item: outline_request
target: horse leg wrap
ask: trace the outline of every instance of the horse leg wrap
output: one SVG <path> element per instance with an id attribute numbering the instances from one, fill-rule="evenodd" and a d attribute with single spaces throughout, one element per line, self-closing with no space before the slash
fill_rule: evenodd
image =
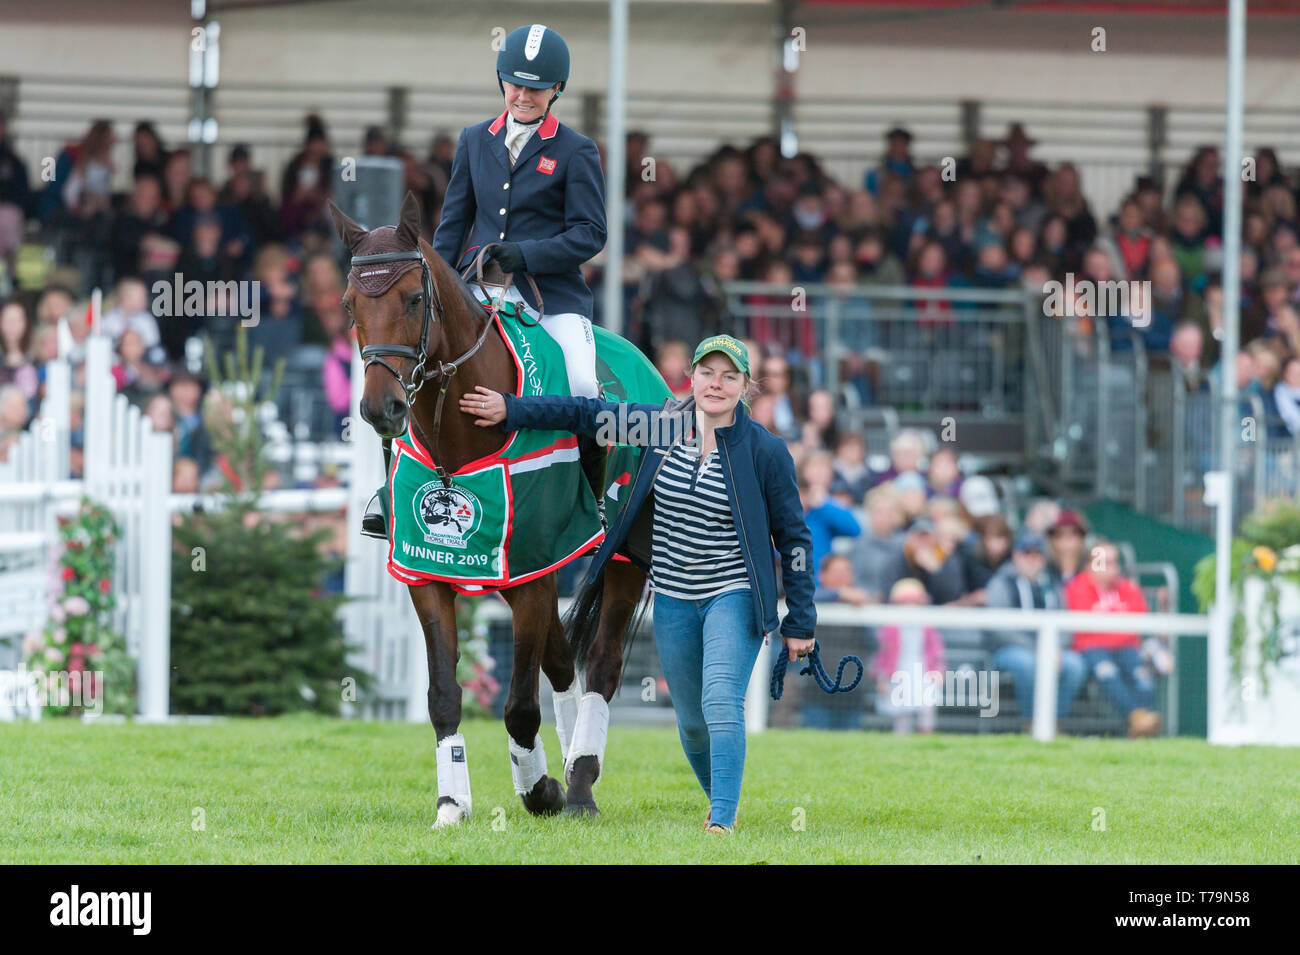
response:
<path id="1" fill-rule="evenodd" d="M 546 757 L 542 739 L 539 733 L 535 738 L 533 749 L 527 749 L 518 745 L 513 738 L 508 739 L 512 778 L 516 793 L 522 795 L 530 793 L 539 780 L 546 776 Z"/>
<path id="2" fill-rule="evenodd" d="M 462 734 L 456 733 L 445 737 L 438 742 L 436 753 L 438 793 L 439 798 L 450 797 L 464 812 L 467 817 L 472 814 L 472 802 L 465 750 L 465 741 Z"/>
<path id="3" fill-rule="evenodd" d="M 562 761 L 566 760 L 576 724 L 581 696 L 581 688 L 576 677 L 568 689 L 562 692 L 553 691 L 552 695 L 557 733 L 560 744 Z"/>
<path id="4" fill-rule="evenodd" d="M 587 692 L 582 696 L 573 736 L 565 763 L 565 779 L 567 784 L 570 780 L 574 762 L 582 756 L 595 756 L 597 764 L 596 782 L 599 778 L 602 766 L 609 723 L 609 710 L 607 702 L 601 694 L 596 692 Z"/>

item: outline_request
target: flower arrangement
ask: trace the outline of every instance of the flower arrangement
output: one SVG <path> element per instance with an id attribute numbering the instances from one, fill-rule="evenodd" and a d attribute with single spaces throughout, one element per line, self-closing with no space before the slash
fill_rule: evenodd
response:
<path id="1" fill-rule="evenodd" d="M 462 688 L 462 707 L 465 715 L 490 717 L 492 704 L 500 690 L 500 684 L 492 675 L 496 663 L 488 651 L 487 626 L 477 618 L 476 611 L 482 598 L 462 598 L 456 602 L 458 640 L 460 653 L 457 665 L 457 679 Z"/>
<path id="2" fill-rule="evenodd" d="M 1249 578 L 1260 579 L 1265 587 L 1260 630 L 1263 635 L 1255 677 L 1261 693 L 1267 694 L 1271 672 L 1282 658 L 1279 606 L 1280 587 L 1285 581 L 1300 587 L 1300 505 L 1284 499 L 1270 503 L 1243 520 L 1241 534 L 1233 539 L 1231 547 L 1231 586 L 1238 610 L 1233 617 L 1229 640 L 1229 650 L 1232 678 L 1239 683 L 1245 675 L 1246 622 L 1242 611 L 1244 582 Z M 1197 564 L 1192 589 L 1200 602 L 1203 611 L 1212 603 L 1215 595 L 1215 556 L 1211 553 Z"/>
<path id="3" fill-rule="evenodd" d="M 130 714 L 135 710 L 135 667 L 125 648 L 125 639 L 111 628 L 110 618 L 116 602 L 112 590 L 115 544 L 121 532 L 110 510 L 83 497 L 75 517 L 57 519 L 62 548 L 49 587 L 50 609 L 45 630 L 28 633 L 23 642 L 24 660 L 29 671 L 41 682 L 52 672 L 65 674 L 70 700 L 61 706 L 59 698 L 50 697 L 46 710 L 76 715 L 89 707 L 102 712 Z"/>

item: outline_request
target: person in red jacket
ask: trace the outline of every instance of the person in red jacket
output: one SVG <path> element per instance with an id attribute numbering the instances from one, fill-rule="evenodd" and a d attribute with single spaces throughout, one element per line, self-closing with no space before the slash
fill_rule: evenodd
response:
<path id="1" fill-rule="evenodd" d="M 1096 677 L 1104 698 L 1113 705 L 1128 719 L 1129 737 L 1158 735 L 1162 718 L 1153 711 L 1154 685 L 1150 675 L 1141 665 L 1141 637 L 1135 633 L 1075 632 L 1072 647 L 1082 655 L 1087 670 Z M 1137 584 L 1121 576 L 1118 547 L 1110 542 L 1098 541 L 1092 550 L 1087 566 L 1068 583 L 1065 589 L 1066 604 L 1070 610 L 1119 613 L 1148 611 L 1148 606 Z"/>

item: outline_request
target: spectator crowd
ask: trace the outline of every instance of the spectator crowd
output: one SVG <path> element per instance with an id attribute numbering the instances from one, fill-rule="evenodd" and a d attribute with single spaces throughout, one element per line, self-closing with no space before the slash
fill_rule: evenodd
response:
<path id="1" fill-rule="evenodd" d="M 1092 539 L 1080 513 L 1043 501 L 1021 518 L 1009 512 L 989 478 L 963 474 L 958 449 L 926 432 L 902 431 L 883 449 L 845 425 L 844 396 L 818 388 L 819 343 L 808 315 L 792 314 L 788 295 L 747 295 L 743 322 L 723 286 L 737 280 L 848 291 L 881 286 L 910 286 L 917 323 L 942 320 L 944 289 L 1025 289 L 1040 295 L 1052 280 L 1150 281 L 1151 300 L 1114 315 L 1093 315 L 1083 301 L 1067 302 L 1072 333 L 1107 336 L 1113 351 L 1140 345 L 1198 391 L 1221 373 L 1223 181 L 1215 148 L 1197 149 L 1171 187 L 1141 176 L 1116 210 L 1092 210 L 1073 162 L 1050 165 L 1033 158 L 1034 141 L 1018 122 L 1000 140 L 976 139 L 951 175 L 915 157 L 907 128 L 888 130 L 882 154 L 858 183 L 839 183 L 808 153 L 784 158 L 772 137 L 718 149 L 683 175 L 661 158 L 643 178 L 652 149 L 644 133 L 628 134 L 624 295 L 627 334 L 651 356 L 676 394 L 688 391 L 689 348 L 702 336 L 721 329 L 748 337 L 759 389 L 751 414 L 788 443 L 796 460 L 823 601 L 1119 610 L 1146 609 L 1140 589 L 1119 571 L 1119 552 L 1111 542 Z M 349 404 L 350 337 L 340 303 L 344 282 L 326 213 L 337 151 L 321 118 L 307 116 L 301 148 L 282 170 L 273 195 L 248 146 L 234 145 L 221 182 L 197 175 L 189 148 L 168 148 L 150 121 L 135 126 L 130 190 L 115 194 L 114 128 L 101 119 L 55 157 L 55 177 L 41 189 L 0 124 L 0 459 L 39 408 L 46 366 L 64 347 L 76 362 L 89 332 L 88 290 L 110 289 L 101 324 L 114 343 L 117 388 L 176 440 L 176 491 L 206 489 L 222 479 L 206 416 L 212 402 L 192 341 L 204 337 L 220 356 L 231 350 L 237 323 L 227 302 L 206 301 L 203 315 L 159 318 L 150 292 L 158 280 L 258 280 L 260 321 L 248 334 L 270 361 L 316 345 L 321 367 L 313 385 L 341 425 Z M 1241 386 L 1265 404 L 1272 432 L 1300 436 L 1300 227 L 1297 182 L 1271 149 L 1260 149 L 1245 191 L 1241 261 L 1242 349 L 1235 372 Z M 1063 649 L 1057 712 L 1064 717 L 1089 674 L 1138 735 L 1156 732 L 1151 672 L 1168 668 L 1167 653 L 1132 634 L 1075 634 Z M 401 159 L 406 186 L 422 198 L 426 236 L 437 226 L 455 141 L 441 131 L 422 158 L 372 127 L 360 151 Z M 1034 692 L 1033 634 L 998 632 L 987 637 L 993 661 L 1014 677 L 1016 697 L 1027 705 Z M 943 635 L 904 627 L 889 633 L 888 660 L 942 664 Z M 38 288 L 19 287 L 21 246 L 34 240 L 51 249 L 55 264 Z M 584 267 L 598 303 L 607 249 Z M 900 713 L 900 724 L 934 725 L 924 713 Z M 888 453 L 888 467 L 872 468 L 871 459 Z"/>

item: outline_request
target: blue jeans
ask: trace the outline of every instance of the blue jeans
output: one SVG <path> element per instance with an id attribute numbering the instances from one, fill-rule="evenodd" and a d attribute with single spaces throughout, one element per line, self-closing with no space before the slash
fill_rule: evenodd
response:
<path id="1" fill-rule="evenodd" d="M 654 629 L 657 651 L 672 700 L 684 753 L 711 803 L 711 822 L 730 827 L 734 826 L 741 785 L 745 753 L 744 697 L 762 640 L 755 617 L 750 589 L 737 589 L 701 600 L 684 600 L 659 594 L 654 596 Z"/>
<path id="2" fill-rule="evenodd" d="M 1031 720 L 1033 713 L 1036 672 L 1036 651 L 1032 648 L 1015 645 L 1004 645 L 995 651 L 993 658 L 996 669 L 1008 671 L 1012 676 L 1015 695 L 1020 716 Z M 1076 696 L 1083 684 L 1088 670 L 1082 657 L 1074 651 L 1062 649 L 1058 685 L 1056 714 L 1058 719 L 1064 718 L 1069 712 Z"/>
<path id="3" fill-rule="evenodd" d="M 1126 718 L 1136 708 L 1152 709 L 1154 702 L 1154 684 L 1150 676 L 1140 669 L 1141 657 L 1138 648 L 1128 647 L 1114 650 L 1100 649 L 1091 649 L 1081 652 L 1088 671 L 1096 677 L 1103 697 Z"/>

